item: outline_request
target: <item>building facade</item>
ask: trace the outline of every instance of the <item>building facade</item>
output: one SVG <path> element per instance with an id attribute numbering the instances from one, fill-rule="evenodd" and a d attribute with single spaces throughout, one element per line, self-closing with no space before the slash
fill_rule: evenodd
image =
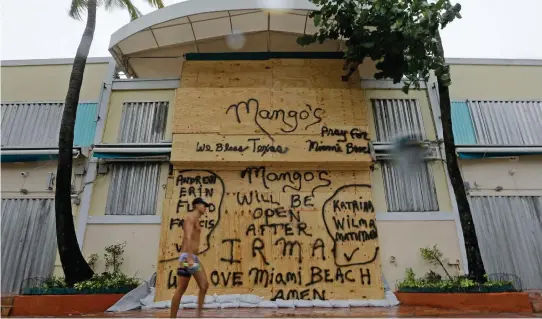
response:
<path id="1" fill-rule="evenodd" d="M 71 71 L 71 59 L 57 59 L 56 60 L 2 61 L 1 111 L 2 115 L 1 137 L 2 181 L 2 268 L 4 269 L 2 279 L 2 292 L 17 292 L 24 281 L 29 278 L 50 276 L 53 272 L 62 273 L 59 259 L 55 258 L 56 252 L 56 239 L 54 213 L 54 190 L 58 151 L 58 135 L 66 91 Z M 81 92 L 74 138 L 74 166 L 72 180 L 73 213 L 75 223 L 79 221 L 80 202 L 85 188 L 85 173 L 90 152 L 94 140 L 100 100 L 103 92 L 102 83 L 107 77 L 110 58 L 90 58 L 87 67 Z"/>
<path id="2" fill-rule="evenodd" d="M 540 154 L 542 142 L 542 92 L 539 88 L 542 83 L 542 66 L 540 61 L 530 60 L 517 61 L 511 60 L 469 60 L 468 64 L 452 66 L 453 84 L 450 91 L 453 101 L 452 111 L 454 134 L 466 188 L 469 195 L 473 216 L 485 266 L 488 273 L 504 273 L 518 276 L 524 289 L 540 289 L 542 285 L 542 271 L 539 266 L 542 262 L 542 221 L 541 217 L 542 207 L 542 158 Z"/>
<path id="3" fill-rule="evenodd" d="M 452 274 L 468 272 L 461 228 L 444 158 L 438 96 L 434 81 L 423 82 L 421 89 L 402 94 L 401 85 L 374 79 L 374 63 L 366 60 L 346 83 L 342 81 L 341 43 L 330 41 L 302 48 L 294 42 L 299 34 L 314 32 L 307 12 L 316 8 L 301 0 L 292 8 L 265 8 L 258 4 L 214 4 L 211 8 L 193 0 L 163 8 L 132 22 L 112 35 L 110 49 L 113 58 L 89 60 L 77 116 L 72 191 L 75 227 L 83 255 L 102 254 L 106 246 L 126 242 L 123 271 L 146 280 L 157 273 L 157 300 L 169 299 L 176 283 L 172 272 L 180 245 L 180 225 L 193 197 L 204 197 L 214 205 L 203 221 L 202 257 L 211 282 L 211 293 L 251 292 L 270 298 L 342 299 L 349 294 L 370 298 L 382 298 L 381 274 L 393 288 L 409 267 L 420 277 L 433 268 L 421 258 L 419 248 L 438 245 Z M 542 263 L 540 213 L 542 165 L 540 159 L 542 62 L 451 59 L 454 133 L 487 271 L 493 273 L 511 273 L 521 277 L 526 287 L 541 288 L 541 274 L 515 261 L 519 259 Z M 2 266 L 9 279 L 1 291 L 18 291 L 25 279 L 63 273 L 56 252 L 53 193 L 59 123 L 72 61 L 2 61 Z M 424 140 L 429 153 L 422 164 L 411 172 L 402 171 L 392 159 L 391 147 L 397 137 L 412 133 Z M 266 274 L 289 274 L 291 281 L 283 283 L 260 278 Z M 96 265 L 98 272 L 106 269 L 102 258 Z M 129 76 L 125 80 L 118 77 L 119 68 Z M 507 252 L 496 249 L 509 242 Z M 325 273 L 334 278 L 323 281 Z"/>

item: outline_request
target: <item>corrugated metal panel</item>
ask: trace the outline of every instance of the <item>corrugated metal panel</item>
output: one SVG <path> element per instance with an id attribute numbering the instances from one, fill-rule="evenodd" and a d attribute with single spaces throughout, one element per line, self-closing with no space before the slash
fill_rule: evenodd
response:
<path id="1" fill-rule="evenodd" d="M 413 135 L 425 141 L 426 137 L 420 106 L 417 100 L 413 99 L 372 99 L 373 111 L 375 121 L 376 133 L 376 142 L 395 142 L 396 139 L 409 135 Z"/>
<path id="2" fill-rule="evenodd" d="M 428 163 L 422 163 L 419 169 L 414 169 L 408 171 L 401 169 L 398 163 L 391 161 L 382 161 L 381 165 L 388 211 L 391 212 L 415 212 L 438 211 L 439 207 L 434 179 L 431 167 Z"/>
<path id="3" fill-rule="evenodd" d="M 477 142 L 477 144 L 486 145 L 542 145 L 542 101 L 468 101 L 469 108 L 473 119 Z"/>
<path id="4" fill-rule="evenodd" d="M 106 207 L 106 215 L 156 215 L 156 209 L 161 163 L 117 163 L 111 165 L 111 179 Z"/>
<path id="5" fill-rule="evenodd" d="M 1 142 L 3 147 L 58 147 L 58 138 L 64 103 L 35 102 L 37 103 L 2 103 L 1 108 L 2 113 Z M 83 146 L 90 146 L 93 142 L 96 124 L 96 117 L 97 103 L 85 103 L 78 106 L 77 117 L 75 128 L 74 141 L 74 145 Z"/>
<path id="6" fill-rule="evenodd" d="M 1 266 L 2 264 L 1 287 L 2 293 L 19 293 L 23 280 L 35 277 L 48 277 L 52 275 L 56 256 L 56 234 L 54 210 L 54 201 L 50 199 L 2 199 L 1 247 L 2 251 Z"/>
<path id="7" fill-rule="evenodd" d="M 159 101 L 157 102 L 128 102 L 124 103 L 123 111 L 118 138 L 118 143 L 160 143 L 163 139 L 166 126 L 169 102 L 165 101 Z"/>
<path id="8" fill-rule="evenodd" d="M 465 145 L 476 144 L 476 136 L 470 112 L 467 102 L 462 102 L 456 101 L 451 103 L 451 110 L 453 133 L 456 146 L 457 145 Z"/>
<path id="9" fill-rule="evenodd" d="M 475 226 L 485 268 L 488 273 L 504 273 L 513 274 L 520 277 L 524 289 L 542 289 L 542 197 L 485 196 L 481 197 L 470 197 L 470 201 Z"/>
<path id="10" fill-rule="evenodd" d="M 14 103 L 2 104 L 2 136 L 1 138 L 3 147 L 57 147 L 59 130 L 63 109 L 63 103 L 41 103 Z"/>

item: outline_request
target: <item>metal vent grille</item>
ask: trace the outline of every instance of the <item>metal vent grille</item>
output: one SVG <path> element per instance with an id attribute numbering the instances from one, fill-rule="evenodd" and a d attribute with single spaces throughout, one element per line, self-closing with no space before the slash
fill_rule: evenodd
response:
<path id="1" fill-rule="evenodd" d="M 160 143 L 164 137 L 166 127 L 169 102 L 165 101 L 159 101 L 157 102 L 128 102 L 124 103 L 122 116 L 118 138 L 118 143 Z"/>
<path id="2" fill-rule="evenodd" d="M 33 103 L 3 103 L 1 106 L 2 120 L 1 133 L 1 139 L 2 147 L 57 147 L 61 120 L 64 107 L 64 103 L 38 102 Z M 80 103 L 78 106 L 74 135 L 74 145 L 79 146 L 90 146 L 93 142 L 96 126 L 96 121 L 97 103 Z"/>
<path id="3" fill-rule="evenodd" d="M 1 226 L 1 249 L 2 253 L 1 260 L 2 269 L 1 282 L 1 293 L 19 293 L 23 281 L 29 278 L 40 277 L 44 278 L 52 275 L 56 256 L 56 232 L 54 208 L 54 200 L 50 199 L 2 199 L 1 212 L 2 221 Z"/>
<path id="4" fill-rule="evenodd" d="M 542 101 L 467 101 L 472 118 L 477 144 L 484 145 L 542 145 Z"/>
<path id="5" fill-rule="evenodd" d="M 488 273 L 506 273 L 518 276 L 524 289 L 542 289 L 542 196 L 472 196 L 470 200 L 473 218 L 484 264 Z"/>
<path id="6" fill-rule="evenodd" d="M 160 174 L 161 163 L 117 163 L 112 164 L 111 179 L 106 207 L 106 215 L 155 215 L 157 202 Z"/>
<path id="7" fill-rule="evenodd" d="M 414 171 L 406 172 L 399 168 L 398 164 L 392 161 L 381 161 L 381 167 L 388 210 L 390 212 L 417 212 L 438 211 L 439 207 L 433 173 L 431 167 L 428 163 L 422 163 L 419 169 Z"/>
<path id="8" fill-rule="evenodd" d="M 395 139 L 409 135 L 413 135 L 422 140 L 426 140 L 426 135 L 420 108 L 418 101 L 414 99 L 372 99 L 372 103 L 376 132 L 376 142 L 386 142 L 393 143 Z"/>

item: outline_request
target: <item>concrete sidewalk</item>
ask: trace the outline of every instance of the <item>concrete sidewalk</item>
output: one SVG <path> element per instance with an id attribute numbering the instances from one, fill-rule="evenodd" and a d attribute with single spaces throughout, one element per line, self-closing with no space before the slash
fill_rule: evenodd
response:
<path id="1" fill-rule="evenodd" d="M 542 314 L 493 313 L 474 312 L 470 312 L 448 309 L 442 309 L 422 307 L 404 306 L 398 306 L 389 308 L 318 308 L 274 309 L 252 308 L 222 309 L 205 309 L 203 312 L 203 317 L 214 318 L 269 318 L 278 317 L 282 318 L 295 317 L 312 317 L 349 318 L 378 317 L 382 318 L 397 317 L 435 317 L 490 318 L 531 318 L 535 317 L 542 318 Z M 69 316 L 72 317 L 137 317 L 158 318 L 169 317 L 169 309 L 146 310 L 140 310 L 117 313 L 102 313 L 77 316 Z M 195 317 L 195 311 L 192 309 L 183 309 L 178 312 L 178 317 L 183 318 Z"/>

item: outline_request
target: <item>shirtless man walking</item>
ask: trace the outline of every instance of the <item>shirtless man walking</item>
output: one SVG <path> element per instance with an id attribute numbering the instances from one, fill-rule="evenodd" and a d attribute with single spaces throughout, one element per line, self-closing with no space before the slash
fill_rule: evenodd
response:
<path id="1" fill-rule="evenodd" d="M 178 277 L 177 288 L 172 299 L 170 317 L 175 318 L 177 313 L 182 295 L 186 292 L 191 276 L 193 276 L 199 287 L 197 317 L 201 316 L 204 300 L 209 284 L 202 264 L 197 256 L 200 244 L 200 238 L 201 230 L 199 220 L 209 206 L 202 198 L 195 198 L 192 203 L 194 210 L 188 214 L 184 220 L 183 227 L 183 236 L 181 250 L 181 254 L 179 258 L 179 267 L 177 273 Z"/>

